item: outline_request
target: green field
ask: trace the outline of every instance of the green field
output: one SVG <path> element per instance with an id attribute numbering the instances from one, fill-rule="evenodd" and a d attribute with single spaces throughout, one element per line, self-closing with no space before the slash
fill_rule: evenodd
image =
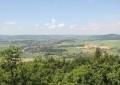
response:
<path id="1" fill-rule="evenodd" d="M 114 35 L 117 38 L 112 38 L 113 35 L 108 35 L 94 36 L 67 36 L 61 35 L 63 36 L 9 36 L 9 40 L 7 35 L 6 39 L 5 37 L 4 40 L 5 41 L 0 41 L 0 46 L 1 50 L 7 47 L 15 45 L 21 47 L 21 48 L 23 51 L 23 57 L 25 57 L 25 58 L 29 56 L 30 57 L 39 56 L 43 55 L 41 56 L 60 56 L 68 54 L 72 55 L 75 54 L 86 53 L 84 54 L 89 53 L 89 54 L 94 53 L 94 52 L 96 48 L 95 46 L 99 47 L 102 46 L 109 48 L 110 49 L 102 49 L 104 50 L 111 53 L 112 54 L 120 54 L 120 48 L 119 43 L 120 45 L 120 40 L 118 35 Z M 89 47 L 85 47 L 88 45 L 89 45 Z"/>

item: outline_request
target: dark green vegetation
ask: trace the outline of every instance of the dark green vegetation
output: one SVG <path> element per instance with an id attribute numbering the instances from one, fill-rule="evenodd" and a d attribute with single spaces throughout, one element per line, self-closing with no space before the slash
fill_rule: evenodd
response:
<path id="1" fill-rule="evenodd" d="M 21 59 L 22 54 L 21 49 L 12 46 L 1 51 L 1 59 L 2 57 L 0 64 L 0 85 L 120 85 L 120 56 L 116 56 L 109 54 L 105 51 L 101 50 L 100 48 L 96 48 L 96 49 L 95 53 L 91 56 L 87 56 L 83 54 L 75 55 L 74 56 L 74 59 L 70 60 L 68 60 L 64 57 L 59 59 L 56 59 L 52 57 L 47 58 L 41 57 L 37 57 L 32 61 L 27 62 L 23 62 Z M 73 55 L 68 55 L 69 57 Z"/>

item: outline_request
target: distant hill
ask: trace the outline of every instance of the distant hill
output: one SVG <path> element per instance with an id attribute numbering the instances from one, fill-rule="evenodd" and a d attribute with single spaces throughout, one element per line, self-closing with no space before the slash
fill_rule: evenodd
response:
<path id="1" fill-rule="evenodd" d="M 6 35 L 0 35 L 0 41 L 23 41 L 26 40 L 24 41 L 29 40 L 38 40 L 42 41 L 46 40 L 44 41 L 49 40 L 55 40 L 70 39 L 74 39 L 89 40 L 120 40 L 120 35 L 116 34 L 108 34 L 106 35 L 94 35 L 90 36 L 84 35 L 85 36 L 77 35 L 16 35 L 12 36 Z"/>
<path id="2" fill-rule="evenodd" d="M 96 35 L 92 36 L 92 38 L 100 40 L 120 40 L 120 35 L 116 34 L 109 34 L 105 35 Z"/>

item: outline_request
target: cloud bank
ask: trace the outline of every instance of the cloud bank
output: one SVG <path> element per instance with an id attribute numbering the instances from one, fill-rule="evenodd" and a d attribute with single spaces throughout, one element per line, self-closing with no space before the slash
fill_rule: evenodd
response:
<path id="1" fill-rule="evenodd" d="M 117 21 L 96 22 L 91 22 L 87 23 L 84 25 L 80 24 L 82 23 L 76 24 L 65 24 L 64 22 L 58 21 L 53 18 L 54 19 L 52 19 L 48 22 L 44 24 L 38 24 L 26 26 L 22 26 L 24 27 L 18 25 L 16 22 L 11 21 L 1 22 L 0 25 L 0 34 L 15 35 L 26 34 L 39 35 L 43 34 L 41 35 L 46 34 L 67 34 L 65 35 L 69 34 L 68 35 L 72 34 L 79 35 L 87 35 L 102 34 L 120 34 L 120 21 L 117 20 Z"/>

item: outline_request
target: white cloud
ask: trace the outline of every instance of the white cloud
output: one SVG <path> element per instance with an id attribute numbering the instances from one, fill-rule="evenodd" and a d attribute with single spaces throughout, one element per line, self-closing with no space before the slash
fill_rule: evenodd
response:
<path id="1" fill-rule="evenodd" d="M 101 34 L 120 34 L 120 21 L 104 21 L 102 22 L 91 22 L 84 24 L 86 25 L 80 24 L 72 24 L 68 26 L 70 27 L 65 27 L 61 29 L 56 29 L 59 33 L 62 32 L 65 34 L 66 33 L 67 34 L 71 34 L 86 35 Z"/>
<path id="2" fill-rule="evenodd" d="M 115 33 L 120 34 L 120 21 L 107 21 L 105 22 L 91 22 L 83 26 L 84 25 L 74 24 L 69 26 L 69 28 L 72 28 L 70 29 L 72 32 L 72 34 L 88 34 L 86 35 L 93 34 L 112 34 L 110 33 L 117 34 Z"/>
<path id="3" fill-rule="evenodd" d="M 49 28 L 53 29 L 57 27 L 56 26 L 55 24 L 49 24 L 48 27 Z"/>
<path id="4" fill-rule="evenodd" d="M 57 27 L 64 27 L 66 25 L 64 23 L 61 23 L 57 24 Z"/>
<path id="5" fill-rule="evenodd" d="M 16 22 L 11 21 L 7 21 L 5 22 L 1 22 L 0 29 L 0 34 L 7 34 L 5 35 L 9 34 L 7 35 L 13 35 L 21 32 L 19 29 L 20 25 L 19 28 L 16 23 Z"/>
<path id="6" fill-rule="evenodd" d="M 39 28 L 41 26 L 39 24 L 35 24 L 34 26 L 35 28 Z"/>
<path id="7" fill-rule="evenodd" d="M 52 20 L 51 18 L 51 21 L 47 23 L 45 23 L 45 27 L 46 25 L 47 27 L 53 29 L 58 28 L 62 28 L 66 25 L 62 22 L 55 22 L 57 21 L 53 18 Z"/>
<path id="8" fill-rule="evenodd" d="M 3 24 L 10 25 L 15 25 L 17 23 L 13 21 L 8 21 L 10 22 L 6 22 Z"/>
<path id="9" fill-rule="evenodd" d="M 77 29 L 81 27 L 77 24 L 73 24 L 71 25 L 70 26 L 71 30 L 72 28 L 74 29 L 78 28 Z"/>
<path id="10" fill-rule="evenodd" d="M 120 25 L 120 22 L 118 22 L 118 25 Z"/>
<path id="11" fill-rule="evenodd" d="M 51 19 L 51 21 L 49 23 L 43 24 L 27 25 L 29 26 L 25 25 L 27 26 L 19 26 L 14 22 L 15 23 L 11 22 L 1 22 L 0 25 L 0 34 L 13 34 L 11 35 L 16 34 L 72 34 L 83 35 L 87 34 L 85 35 L 94 34 L 107 34 L 116 33 L 120 34 L 120 21 L 108 21 L 104 22 L 106 21 L 102 22 L 91 22 L 84 25 L 82 24 L 70 24 L 69 26 L 64 24 L 63 22 L 58 22 L 54 19 Z"/>
<path id="12" fill-rule="evenodd" d="M 56 21 L 53 17 L 51 20 L 51 24 L 52 22 L 53 24 L 57 22 Z"/>

